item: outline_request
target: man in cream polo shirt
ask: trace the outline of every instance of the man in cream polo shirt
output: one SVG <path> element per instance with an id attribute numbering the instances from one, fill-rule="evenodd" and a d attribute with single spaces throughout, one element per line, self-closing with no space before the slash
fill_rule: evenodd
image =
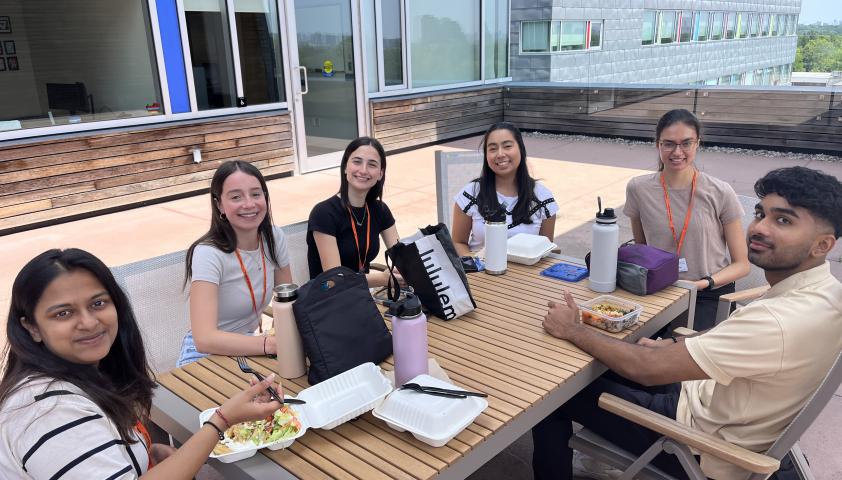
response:
<path id="1" fill-rule="evenodd" d="M 657 340 L 643 339 L 635 345 L 622 342 L 582 325 L 572 296 L 567 291 L 564 304 L 552 302 L 543 324 L 548 334 L 570 341 L 607 365 L 613 371 L 597 380 L 532 429 L 535 446 L 533 465 L 536 480 L 570 478 L 572 453 L 567 444 L 574 420 L 633 453 L 642 454 L 660 435 L 600 409 L 596 404 L 600 393 L 607 392 L 753 451 L 764 452 L 783 431 L 821 382 L 842 348 L 842 284 L 831 275 L 826 257 L 842 233 L 842 184 L 834 177 L 802 166 L 773 170 L 754 184 L 758 198 L 755 220 L 748 226 L 749 261 L 763 269 L 771 288 L 763 297 L 735 311 L 726 321 L 703 333 L 691 337 Z M 701 456 L 701 468 L 708 477 L 720 480 L 745 478 L 749 473 L 705 454 Z M 674 456 L 661 453 L 653 463 L 680 478 L 686 477 Z"/>

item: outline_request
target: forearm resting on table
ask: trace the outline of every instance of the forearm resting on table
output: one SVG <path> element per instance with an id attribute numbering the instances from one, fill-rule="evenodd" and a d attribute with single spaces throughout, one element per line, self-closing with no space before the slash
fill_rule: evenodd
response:
<path id="1" fill-rule="evenodd" d="M 624 342 L 595 331 L 581 324 L 570 330 L 568 337 L 570 341 L 603 363 L 610 369 L 622 376 L 645 386 L 669 384 L 685 380 L 708 378 L 692 358 L 682 342 L 658 348 L 653 348 Z"/>
<path id="2" fill-rule="evenodd" d="M 196 347 L 199 352 L 208 354 L 223 355 L 264 355 L 264 344 L 267 348 L 266 353 L 274 353 L 274 348 L 270 348 L 266 338 L 262 336 L 254 336 L 222 331 L 217 329 L 209 331 L 198 331 L 194 329 L 193 334 Z"/>

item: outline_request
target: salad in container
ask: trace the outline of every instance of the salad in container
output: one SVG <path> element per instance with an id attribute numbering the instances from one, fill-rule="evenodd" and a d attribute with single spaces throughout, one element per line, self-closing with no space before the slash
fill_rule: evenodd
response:
<path id="1" fill-rule="evenodd" d="M 303 435 L 307 429 L 306 419 L 291 405 L 286 404 L 270 416 L 260 420 L 243 422 L 232 426 L 224 432 L 224 440 L 220 440 L 214 448 L 210 457 L 226 463 L 238 461 L 253 456 L 260 448 L 268 448 L 273 451 L 285 448 L 291 445 L 295 439 Z M 199 417 L 200 425 L 212 416 L 217 408 L 211 408 L 202 412 Z"/>

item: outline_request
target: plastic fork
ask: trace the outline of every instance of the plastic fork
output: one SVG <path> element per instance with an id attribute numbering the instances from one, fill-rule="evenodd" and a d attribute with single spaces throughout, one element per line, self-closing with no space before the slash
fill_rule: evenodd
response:
<path id="1" fill-rule="evenodd" d="M 447 389 L 429 386 L 423 386 L 416 383 L 406 383 L 400 387 L 401 390 L 405 389 L 409 389 L 428 394 L 441 396 L 445 396 L 457 398 L 467 398 L 467 396 L 487 397 L 487 394 L 483 393 L 452 389 Z"/>
<path id="2" fill-rule="evenodd" d="M 245 357 L 241 356 L 237 356 L 235 359 L 240 369 L 243 373 L 252 374 L 260 381 L 264 381 L 264 376 L 260 373 L 249 366 Z M 272 398 L 282 404 L 298 404 L 296 405 L 306 404 L 306 401 L 297 399 L 283 399 L 273 387 L 269 386 L 267 390 Z"/>

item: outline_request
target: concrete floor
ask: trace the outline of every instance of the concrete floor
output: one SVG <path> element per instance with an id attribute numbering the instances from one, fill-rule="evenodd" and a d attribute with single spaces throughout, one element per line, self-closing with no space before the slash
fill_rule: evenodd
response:
<path id="1" fill-rule="evenodd" d="M 79 247 L 90 251 L 113 266 L 183 249 L 207 230 L 210 215 L 209 196 L 203 195 L 4 236 L 0 240 L 0 311 L 7 311 L 12 279 L 29 259 L 48 248 Z M 656 151 L 652 146 L 597 142 L 565 137 L 529 136 L 526 140 L 531 171 L 552 191 L 560 207 L 555 234 L 563 253 L 580 257 L 588 250 L 590 225 L 596 206 L 596 196 L 601 196 L 605 206 L 620 207 L 624 201 L 625 186 L 629 179 L 652 170 L 656 164 Z M 399 232 L 406 236 L 419 227 L 436 223 L 434 149 L 476 149 L 479 143 L 478 136 L 441 145 L 390 156 L 384 198 L 394 214 Z M 738 194 L 753 195 L 752 184 L 768 170 L 782 166 L 803 165 L 823 170 L 842 179 L 842 163 L 819 162 L 796 156 L 771 156 L 701 151 L 697 161 L 699 168 L 732 184 Z M 281 225 L 306 220 L 313 205 L 336 192 L 339 186 L 338 169 L 270 181 L 269 186 L 274 223 Z M 842 480 L 842 456 L 837 454 L 842 433 L 842 389 L 801 441 L 817 480 Z M 471 479 L 531 479 L 531 440 L 527 434 L 474 474 Z M 833 252 L 832 268 L 837 278 L 842 278 L 842 245 Z M 215 478 L 211 472 L 205 472 L 203 478 Z M 0 337 L 0 348 L 6 341 L 3 333 Z"/>

